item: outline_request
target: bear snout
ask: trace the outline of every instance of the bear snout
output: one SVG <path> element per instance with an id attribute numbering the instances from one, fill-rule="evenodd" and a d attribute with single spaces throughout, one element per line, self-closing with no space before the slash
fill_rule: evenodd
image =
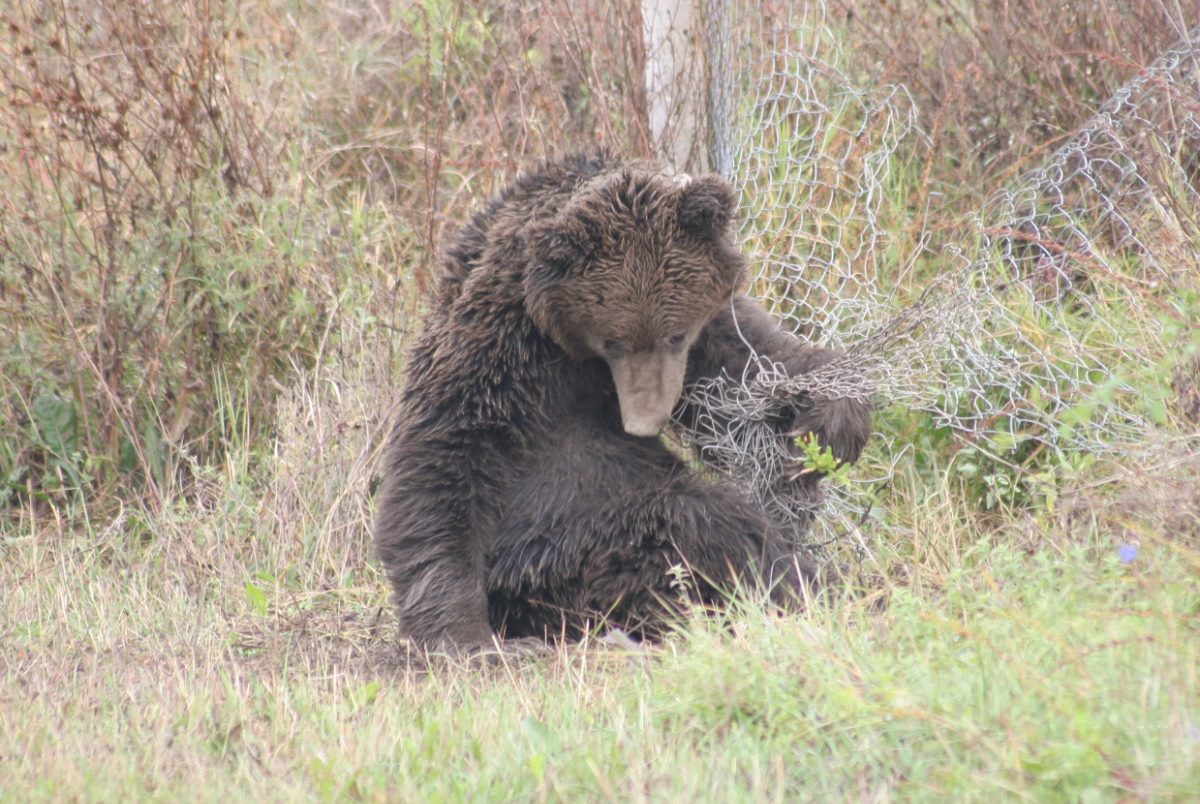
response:
<path id="1" fill-rule="evenodd" d="M 609 366 L 616 386 L 623 427 L 626 433 L 640 437 L 654 437 L 660 434 L 670 421 L 670 416 L 681 393 L 687 359 L 670 354 L 663 349 L 609 359 Z"/>
<path id="2" fill-rule="evenodd" d="M 622 412 L 623 428 L 627 434 L 640 437 L 654 437 L 660 434 L 669 420 L 669 410 L 668 416 L 652 418 L 638 415 L 629 418 Z"/>

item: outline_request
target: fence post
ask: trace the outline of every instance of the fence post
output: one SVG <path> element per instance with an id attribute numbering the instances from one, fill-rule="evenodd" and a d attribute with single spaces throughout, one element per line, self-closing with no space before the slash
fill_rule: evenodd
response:
<path id="1" fill-rule="evenodd" d="M 705 140 L 705 118 L 707 93 L 704 89 L 704 62 L 699 29 L 701 18 L 698 0 L 641 0 L 643 30 L 646 52 L 645 82 L 650 130 L 657 156 L 675 169 L 698 173 L 708 172 L 708 150 Z"/>

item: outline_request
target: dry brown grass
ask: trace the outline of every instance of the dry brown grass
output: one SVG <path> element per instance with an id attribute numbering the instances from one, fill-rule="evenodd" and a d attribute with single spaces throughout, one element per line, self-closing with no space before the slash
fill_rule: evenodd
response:
<path id="1" fill-rule="evenodd" d="M 295 54 L 309 76 L 321 76 L 306 101 L 309 118 L 320 121 L 326 143 L 320 163 L 323 179 L 367 188 L 372 198 L 386 198 L 424 247 L 416 273 L 419 289 L 427 289 L 437 248 L 446 227 L 460 222 L 467 206 L 496 192 L 516 171 L 544 155 L 604 145 L 643 156 L 650 151 L 640 86 L 643 64 L 638 3 L 631 0 L 583 4 L 554 0 L 531 4 L 478 3 L 459 0 L 423 4 L 354 3 L 336 7 L 306 6 L 300 15 L 308 48 Z"/>
<path id="2" fill-rule="evenodd" d="M 859 63 L 882 78 L 903 83 L 916 99 L 925 129 L 933 135 L 940 188 L 960 198 L 963 184 L 977 191 L 979 181 L 994 186 L 1008 172 L 1053 149 L 1127 81 L 1185 35 L 1200 17 L 1200 4 L 1193 0 L 1092 0 L 1088 2 L 1049 3 L 1038 0 L 1010 0 L 1006 2 L 910 2 L 899 0 L 883 3 L 836 0 L 831 1 L 860 55 Z"/>

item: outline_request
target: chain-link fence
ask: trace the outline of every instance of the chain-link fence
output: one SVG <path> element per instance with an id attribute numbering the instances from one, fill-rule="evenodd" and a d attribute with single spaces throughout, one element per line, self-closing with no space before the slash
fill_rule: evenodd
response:
<path id="1" fill-rule="evenodd" d="M 1155 392 L 1153 371 L 1172 348 L 1168 317 L 1157 314 L 1184 288 L 1200 286 L 1200 200 L 1195 183 L 1200 164 L 1200 31 L 1174 46 L 1130 81 L 1037 167 L 1018 177 L 953 230 L 928 231 L 902 191 L 900 149 L 923 142 L 913 103 L 903 87 L 857 78 L 821 2 L 766 4 L 737 0 L 708 0 L 705 6 L 714 166 L 742 191 L 742 245 L 754 263 L 754 290 L 790 329 L 811 342 L 842 349 L 845 358 L 805 377 L 788 378 L 769 364 L 752 380 L 727 378 L 695 392 L 730 428 L 693 437 L 777 515 L 796 523 L 810 549 L 835 538 L 866 513 L 870 489 L 896 468 L 837 487 L 836 502 L 809 528 L 819 498 L 793 479 L 795 456 L 766 422 L 798 395 L 857 396 L 927 412 L 933 426 L 954 432 L 962 445 L 1016 470 L 1038 452 L 1133 453 L 1152 441 L 1146 435 L 1165 422 L 1165 394 Z M 882 452 L 901 459 L 899 446 Z"/>

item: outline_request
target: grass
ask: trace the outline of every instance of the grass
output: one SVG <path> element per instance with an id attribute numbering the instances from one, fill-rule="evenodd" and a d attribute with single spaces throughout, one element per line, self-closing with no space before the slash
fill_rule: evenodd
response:
<path id="1" fill-rule="evenodd" d="M 870 591 L 846 592 L 800 616 L 780 618 L 749 605 L 721 620 L 698 617 L 661 645 L 641 651 L 596 641 L 543 658 L 489 668 L 444 666 L 431 673 L 408 663 L 396 641 L 383 583 L 359 538 L 350 546 L 306 541 L 290 525 L 260 527 L 245 506 L 203 518 L 183 509 L 153 522 L 154 538 L 132 539 L 130 523 L 82 540 L 40 524 L 1 542 L 0 583 L 6 617 L 1 655 L 0 798 L 187 798 L 451 800 L 535 799 L 776 800 L 843 798 L 1184 798 L 1200 785 L 1200 553 L 1168 538 L 1144 539 L 1133 559 L 1101 531 L 1038 533 L 1035 545 L 1016 546 L 1012 533 L 985 535 L 971 525 L 953 488 L 922 483 L 927 498 L 896 540 L 861 570 Z"/>
<path id="2" fill-rule="evenodd" d="M 22 0 L 0 15 L 12 38 L 0 42 L 0 85 L 22 100 L 0 110 L 0 232 L 0 800 L 128 799 L 637 800 L 1185 800 L 1200 785 L 1200 463 L 1181 408 L 1196 348 L 1195 279 L 1180 261 L 1178 288 L 1094 284 L 1105 323 L 1079 342 L 1105 375 L 1082 383 L 1083 398 L 1045 400 L 1047 410 L 1073 403 L 1084 425 L 1119 392 L 1168 411 L 1134 462 L 1034 445 L 999 459 L 899 404 L 877 413 L 880 432 L 856 477 L 884 478 L 841 588 L 803 613 L 780 617 L 749 601 L 718 617 L 698 613 L 662 644 L 637 648 L 602 634 L 542 657 L 485 666 L 427 665 L 404 653 L 383 577 L 370 552 L 371 490 L 403 359 L 444 229 L 513 170 L 548 151 L 604 142 L 637 151 L 638 36 L 623 8 L 548 1 L 533 11 L 463 2 L 186 4 L 187 16 L 154 1 L 126 8 L 83 0 L 69 9 Z M 919 258 L 918 231 L 945 232 L 956 224 L 924 201 L 930 189 L 956 183 L 944 151 L 894 151 L 883 203 L 897 298 L 913 298 L 944 262 Z M 1045 347 L 1092 323 L 1063 310 L 1058 319 L 1023 316 L 1020 336 Z M 81 92 L 50 91 L 71 77 Z"/>

